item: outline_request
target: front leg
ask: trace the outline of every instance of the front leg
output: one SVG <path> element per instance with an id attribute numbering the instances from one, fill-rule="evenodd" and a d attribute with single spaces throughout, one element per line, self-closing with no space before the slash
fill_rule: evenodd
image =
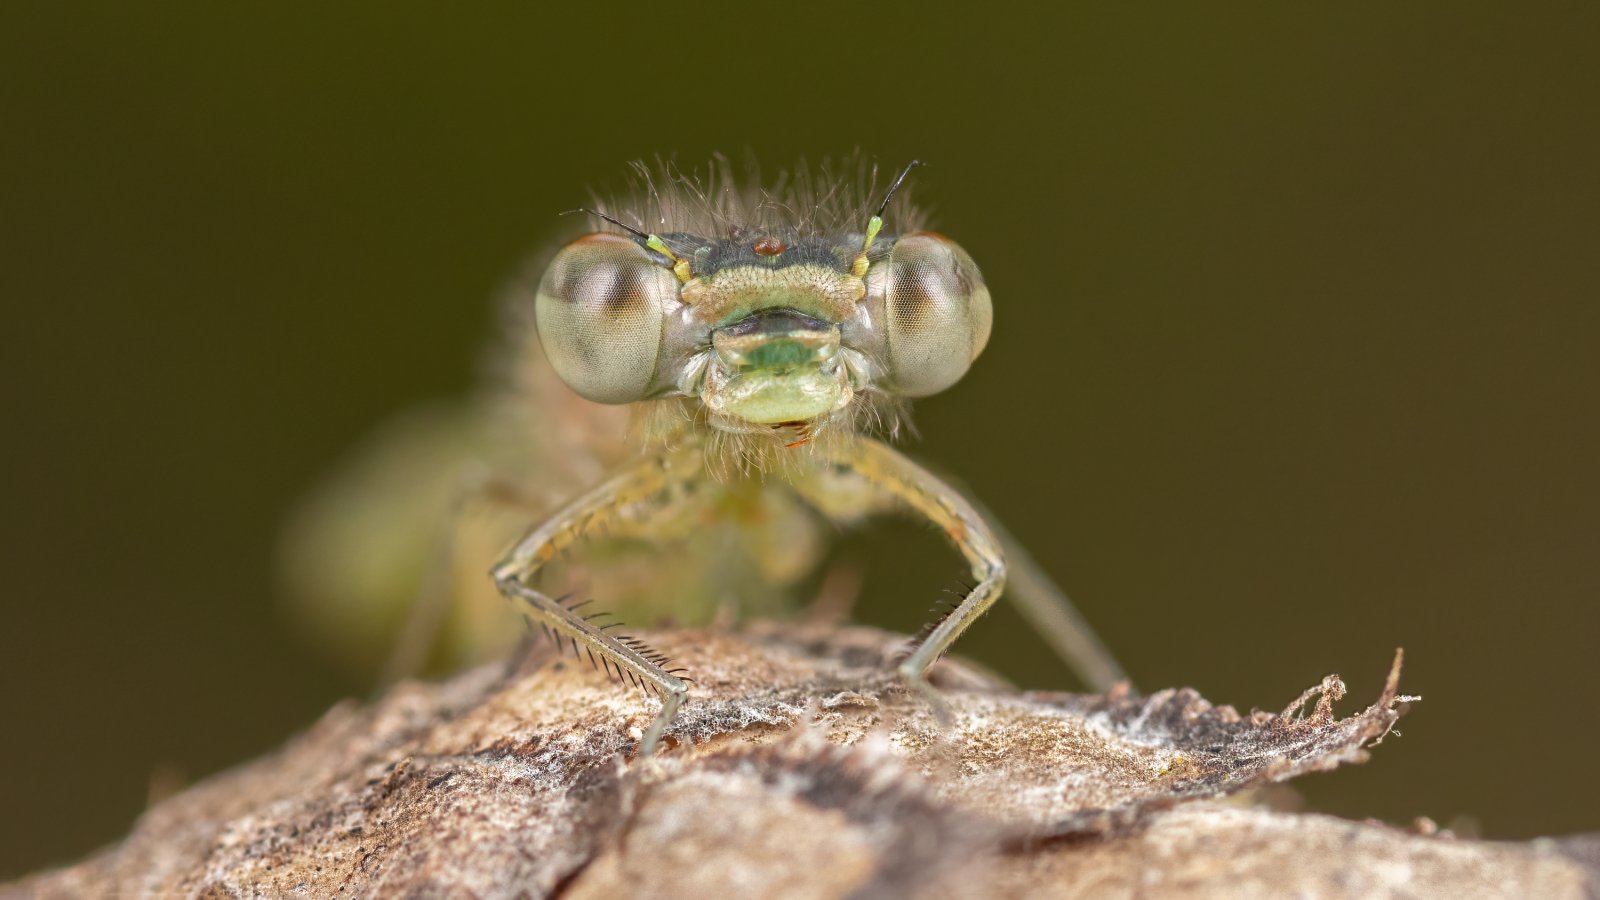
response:
<path id="1" fill-rule="evenodd" d="M 692 487 L 695 477 L 668 455 L 651 455 L 632 463 L 621 473 L 571 503 L 527 535 L 491 572 L 498 588 L 506 598 L 520 602 L 529 618 L 553 632 L 557 640 L 571 640 L 575 653 L 581 644 L 593 659 L 597 653 L 606 669 L 661 698 L 662 710 L 642 738 L 639 755 L 650 756 L 666 726 L 672 721 L 686 694 L 688 684 L 673 670 L 666 670 L 667 658 L 635 640 L 614 635 L 528 584 L 544 565 L 581 538 L 587 529 L 612 523 L 634 523 L 670 504 L 675 492 Z"/>
<path id="2" fill-rule="evenodd" d="M 926 679 L 926 672 L 997 599 L 1005 585 L 1006 566 L 998 539 L 974 507 L 955 490 L 905 456 L 879 441 L 860 436 L 840 448 L 831 458 L 835 466 L 852 471 L 938 526 L 967 560 L 974 585 L 955 608 L 930 630 L 898 667 L 898 673 L 907 686 L 926 698 L 942 721 L 948 720 L 948 707 Z"/>

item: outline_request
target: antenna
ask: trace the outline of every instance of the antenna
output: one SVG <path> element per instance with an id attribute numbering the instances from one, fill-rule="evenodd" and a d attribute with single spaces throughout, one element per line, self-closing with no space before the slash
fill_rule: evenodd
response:
<path id="1" fill-rule="evenodd" d="M 917 167 L 928 165 L 921 160 L 913 159 L 901 170 L 890 186 L 874 217 L 881 219 L 895 194 L 900 188 L 912 170 Z"/>
<path id="2" fill-rule="evenodd" d="M 581 213 L 594 216 L 625 230 L 642 243 L 650 241 L 651 235 L 624 223 L 606 213 L 583 208 L 576 208 L 558 213 L 563 216 L 577 213 Z"/>
<path id="3" fill-rule="evenodd" d="M 852 272 L 858 277 L 864 276 L 868 266 L 866 253 L 872 246 L 883 225 L 883 215 L 896 193 L 914 168 L 926 165 L 923 161 L 912 159 L 899 173 L 890 186 L 876 213 L 868 221 L 862 248 L 852 266 Z"/>

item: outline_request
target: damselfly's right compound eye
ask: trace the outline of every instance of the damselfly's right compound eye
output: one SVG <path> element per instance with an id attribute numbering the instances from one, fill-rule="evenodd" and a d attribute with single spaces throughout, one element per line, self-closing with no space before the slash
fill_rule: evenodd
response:
<path id="1" fill-rule="evenodd" d="M 663 322 L 667 306 L 678 301 L 679 280 L 635 241 L 616 234 L 596 233 L 582 237 L 562 249 L 546 271 L 537 294 L 535 313 L 539 338 L 555 370 L 566 384 L 588 400 L 609 404 L 625 404 L 643 399 L 655 380 L 663 339 Z"/>

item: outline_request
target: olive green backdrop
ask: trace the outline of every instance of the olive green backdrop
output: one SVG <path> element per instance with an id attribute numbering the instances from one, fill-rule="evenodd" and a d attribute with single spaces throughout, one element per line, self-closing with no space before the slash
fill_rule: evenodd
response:
<path id="1" fill-rule="evenodd" d="M 1114 4 L 1006 18 L 994 6 L 749 4 L 714 12 L 689 4 L 565 4 L 557 11 L 447 4 L 6 3 L 0 15 L 0 288 L 4 311 L 0 664 L 0 876 L 72 858 L 126 830 L 155 781 L 192 780 L 273 747 L 342 696 L 365 689 L 309 650 L 276 606 L 272 550 L 285 510 L 355 441 L 395 410 L 470 387 L 498 284 L 563 226 L 555 217 L 642 156 L 753 150 L 772 167 L 860 147 L 890 165 L 921 156 L 920 195 L 985 269 L 997 306 L 990 349 L 956 390 L 920 404 L 918 453 L 961 475 L 1061 578 L 1145 687 L 1193 685 L 1218 702 L 1277 708 L 1330 670 L 1346 675 L 1354 706 L 1375 696 L 1395 645 L 1409 652 L 1404 688 L 1427 696 L 1370 764 L 1303 783 L 1312 805 L 1345 815 L 1471 823 L 1497 838 L 1600 828 L 1595 748 L 1600 428 L 1596 424 L 1600 187 L 1596 6 L 1392 3 L 1218 8 Z M 876 529 L 842 551 L 871 564 L 866 619 L 907 629 L 960 566 L 931 536 L 909 527 Z M 986 619 L 961 649 L 1032 687 L 1071 681 L 1005 609 Z"/>

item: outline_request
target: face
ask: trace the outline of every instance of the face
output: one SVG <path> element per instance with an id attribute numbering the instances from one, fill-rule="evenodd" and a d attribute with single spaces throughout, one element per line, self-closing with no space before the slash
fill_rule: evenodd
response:
<path id="1" fill-rule="evenodd" d="M 561 378 L 583 397 L 609 405 L 676 396 L 695 398 L 704 405 L 713 428 L 741 432 L 802 428 L 812 434 L 845 417 L 850 406 L 869 391 L 913 399 L 935 393 L 955 384 L 982 350 L 989 336 L 992 314 L 989 294 L 974 261 L 954 242 L 930 231 L 875 236 L 877 219 L 866 233 L 809 236 L 737 228 L 724 240 L 682 233 L 651 235 L 588 234 L 565 247 L 547 269 L 536 298 L 536 320 L 540 340 Z"/>

